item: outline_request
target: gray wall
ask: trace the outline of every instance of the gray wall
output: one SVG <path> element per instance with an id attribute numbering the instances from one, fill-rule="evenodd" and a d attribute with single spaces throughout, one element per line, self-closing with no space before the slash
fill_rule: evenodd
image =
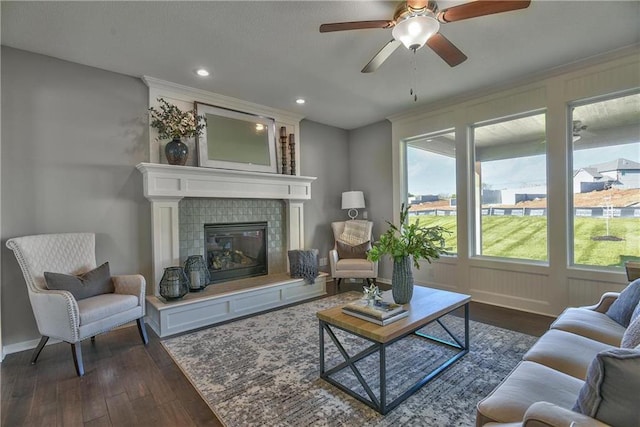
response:
<path id="1" fill-rule="evenodd" d="M 300 138 L 303 143 L 300 154 L 301 158 L 301 170 L 303 175 L 319 177 L 311 185 L 312 199 L 304 204 L 305 227 L 305 247 L 318 249 L 321 257 L 328 257 L 328 251 L 334 247 L 334 241 L 330 225 L 332 221 L 348 219 L 345 212 L 341 210 L 341 192 L 350 190 L 349 179 L 349 166 L 348 131 L 306 120 L 300 122 Z M 331 268 L 321 266 L 321 270 L 329 272 Z"/>
<path id="2" fill-rule="evenodd" d="M 12 252 L 4 246 L 9 237 L 33 234 L 84 231 L 96 232 L 97 262 L 109 261 L 113 274 L 139 272 L 149 279 L 151 268 L 150 208 L 142 193 L 142 176 L 135 168 L 136 163 L 148 160 L 148 136 L 144 121 L 148 99 L 147 87 L 139 79 L 2 46 L 2 136 L 1 197 L 2 317 L 2 337 L 4 346 L 39 338 L 22 275 Z"/>
<path id="3" fill-rule="evenodd" d="M 1 240 L 2 344 L 7 347 L 39 338 L 23 278 L 13 255 L 4 245 L 8 238 L 30 234 L 87 231 L 97 233 L 97 262 L 109 261 L 114 274 L 138 272 L 151 278 L 150 206 L 142 193 L 142 178 L 135 165 L 148 159 L 148 135 L 145 123 L 148 98 L 147 87 L 139 79 L 2 46 L 2 139 L 0 236 Z M 374 220 L 376 235 L 386 228 L 384 221 L 392 217 L 391 166 L 391 124 L 385 121 L 350 132 L 304 119 L 300 124 L 301 152 L 301 169 L 304 175 L 319 177 L 312 184 L 312 200 L 305 203 L 305 247 L 319 249 L 323 258 L 334 245 L 330 222 L 348 218 L 340 206 L 342 191 L 361 189 L 366 193 L 368 217 Z"/>
<path id="4" fill-rule="evenodd" d="M 373 233 L 376 240 L 388 227 L 386 221 L 393 221 L 392 149 L 392 126 L 388 120 L 384 120 L 349 132 L 349 179 L 351 190 L 362 190 L 365 196 L 366 210 L 368 215 L 368 219 L 374 222 Z M 390 279 L 392 271 L 392 263 L 388 258 L 379 263 L 379 278 Z"/>

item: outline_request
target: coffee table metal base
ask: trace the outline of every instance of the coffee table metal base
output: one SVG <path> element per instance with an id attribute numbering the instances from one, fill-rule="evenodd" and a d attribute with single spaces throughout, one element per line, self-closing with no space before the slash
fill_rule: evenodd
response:
<path id="1" fill-rule="evenodd" d="M 320 377 L 341 390 L 371 407 L 383 415 L 389 412 L 430 381 L 466 354 L 469 350 L 469 303 L 464 306 L 464 337 L 463 342 L 450 331 L 439 319 L 435 320 L 453 340 L 452 342 L 433 337 L 414 330 L 389 342 L 381 343 L 372 340 L 361 335 L 330 324 L 319 319 L 320 359 Z M 411 334 L 461 350 L 431 371 L 392 401 L 387 404 L 387 389 L 386 350 L 388 346 Z M 376 395 L 359 370 L 355 363 L 376 352 L 379 352 L 379 396 Z M 372 343 L 369 347 L 352 356 L 350 356 L 331 328 L 341 329 L 350 334 L 358 336 Z M 367 394 L 368 398 L 364 397 L 331 377 L 334 374 L 349 367 Z M 325 333 L 328 335 L 344 359 L 343 362 L 327 370 L 325 368 Z M 421 329 L 428 325 L 422 325 L 417 329 Z"/>

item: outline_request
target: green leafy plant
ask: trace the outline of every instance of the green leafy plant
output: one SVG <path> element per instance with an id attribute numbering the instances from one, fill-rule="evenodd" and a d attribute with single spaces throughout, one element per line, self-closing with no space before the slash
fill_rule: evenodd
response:
<path id="1" fill-rule="evenodd" d="M 192 110 L 183 112 L 176 106 L 167 102 L 162 98 L 157 98 L 159 105 L 159 109 L 152 107 L 149 110 L 151 119 L 150 126 L 158 130 L 158 139 L 168 139 L 198 136 L 207 124 L 204 115 L 198 116 L 196 110 Z"/>
<path id="2" fill-rule="evenodd" d="M 389 229 L 372 245 L 372 249 L 368 253 L 368 259 L 371 261 L 378 261 L 384 255 L 389 255 L 396 261 L 400 261 L 403 257 L 412 256 L 415 268 L 420 269 L 418 261 L 424 259 L 430 263 L 432 259 L 438 259 L 442 253 L 446 255 L 444 235 L 451 232 L 440 226 L 429 227 L 422 225 L 417 221 L 409 223 L 407 220 L 409 211 L 409 207 L 402 203 L 400 218 L 400 227 L 397 226 L 388 221 Z"/>

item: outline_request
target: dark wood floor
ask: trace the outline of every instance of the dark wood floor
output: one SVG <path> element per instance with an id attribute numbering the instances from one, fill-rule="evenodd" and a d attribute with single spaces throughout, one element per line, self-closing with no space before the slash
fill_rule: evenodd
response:
<path id="1" fill-rule="evenodd" d="M 149 329 L 149 345 L 143 347 L 136 326 L 117 330 L 97 337 L 95 344 L 87 339 L 82 345 L 86 375 L 80 379 L 75 373 L 69 344 L 62 343 L 46 346 L 36 365 L 29 365 L 31 350 L 8 355 L 0 366 L 1 426 L 155 426 L 218 426 L 222 425 L 163 348 L 158 337 Z M 470 312 L 473 320 L 539 336 L 548 328 L 552 318 L 472 302 Z M 343 283 L 339 292 L 353 290 L 362 291 L 361 284 Z M 337 292 L 332 282 L 326 286 L 330 295 Z"/>

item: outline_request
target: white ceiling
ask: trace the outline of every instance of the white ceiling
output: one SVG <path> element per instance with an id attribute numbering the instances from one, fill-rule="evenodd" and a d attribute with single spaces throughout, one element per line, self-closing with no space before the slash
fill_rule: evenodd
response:
<path id="1" fill-rule="evenodd" d="M 146 75 L 281 109 L 297 112 L 312 120 L 346 129 L 352 129 L 380 120 L 389 115 L 463 93 L 522 79 L 528 75 L 628 46 L 640 44 L 640 1 L 558 1 L 534 0 L 528 9 L 441 25 L 441 32 L 461 49 L 470 59 L 453 69 L 426 47 L 416 53 L 418 78 L 412 84 L 410 52 L 401 47 L 374 74 L 363 74 L 359 71 L 391 37 L 390 29 L 371 29 L 320 34 L 318 28 L 321 23 L 392 18 L 395 2 L 292 1 L 128 2 L 1 2 L 1 44 L 133 76 Z M 201 66 L 209 68 L 213 75 L 205 80 L 196 76 L 193 71 Z M 440 9 L 465 2 L 440 0 Z M 419 98 L 416 104 L 408 93 L 413 84 Z M 299 107 L 294 101 L 297 96 L 307 98 L 307 104 Z"/>

